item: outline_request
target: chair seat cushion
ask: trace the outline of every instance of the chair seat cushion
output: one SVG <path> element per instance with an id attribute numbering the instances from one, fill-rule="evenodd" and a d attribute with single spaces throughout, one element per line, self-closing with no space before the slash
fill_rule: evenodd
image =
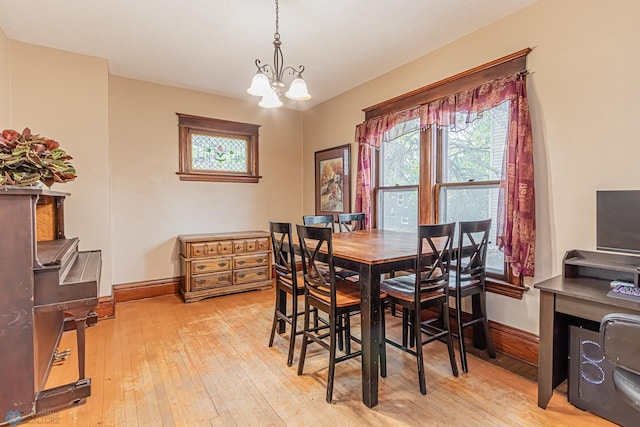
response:
<path id="1" fill-rule="evenodd" d="M 619 367 L 615 367 L 613 373 L 613 379 L 614 385 L 619 394 L 622 396 L 623 400 L 636 409 L 640 411 L 640 375 Z"/>
<path id="2" fill-rule="evenodd" d="M 481 285 L 481 281 L 478 279 L 469 280 L 469 278 L 462 274 L 460 283 L 461 289 L 465 289 L 470 288 Z M 449 287 L 452 291 L 456 289 L 456 279 L 457 279 L 455 271 L 451 271 L 449 281 Z"/>
<path id="3" fill-rule="evenodd" d="M 359 284 L 346 280 L 336 280 L 336 306 L 339 307 L 355 306 L 355 305 L 359 306 L 361 301 Z M 310 290 L 310 294 L 314 297 L 323 301 L 328 304 L 330 304 L 330 298 L 326 296 L 317 293 Z M 383 299 L 388 295 L 384 292 L 380 292 L 380 298 Z"/>
<path id="4" fill-rule="evenodd" d="M 381 291 L 386 292 L 388 297 L 396 299 L 410 302 L 414 301 L 415 285 L 415 275 L 408 275 L 387 279 L 381 282 Z M 421 296 L 421 302 L 443 297 L 445 295 L 443 289 L 438 289 L 434 291 L 423 292 Z"/>
<path id="5" fill-rule="evenodd" d="M 296 282 L 298 291 L 302 292 L 303 290 L 304 292 L 304 275 L 302 271 L 298 272 L 297 273 L 297 277 Z M 287 277 L 283 276 L 276 276 L 276 279 L 282 284 L 290 289 L 291 289 L 293 285 L 291 279 Z"/>

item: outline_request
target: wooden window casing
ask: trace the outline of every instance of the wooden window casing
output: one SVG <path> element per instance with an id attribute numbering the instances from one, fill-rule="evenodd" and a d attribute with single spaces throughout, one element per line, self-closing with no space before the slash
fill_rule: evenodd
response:
<path id="1" fill-rule="evenodd" d="M 259 125 L 243 123 L 176 113 L 179 118 L 179 170 L 176 174 L 184 181 L 236 182 L 247 183 L 258 183 L 260 178 L 259 171 L 258 149 L 259 141 Z M 245 140 L 247 156 L 246 170 L 241 172 L 210 170 L 197 169 L 193 167 L 192 154 L 192 133 L 214 137 L 226 137 Z"/>

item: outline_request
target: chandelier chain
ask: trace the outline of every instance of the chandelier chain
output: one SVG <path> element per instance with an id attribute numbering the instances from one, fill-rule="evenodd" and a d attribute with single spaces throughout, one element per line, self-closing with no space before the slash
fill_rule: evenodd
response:
<path id="1" fill-rule="evenodd" d="M 276 30 L 274 35 L 278 40 L 279 38 L 279 7 L 278 0 L 275 1 L 276 6 L 275 10 L 276 14 Z"/>

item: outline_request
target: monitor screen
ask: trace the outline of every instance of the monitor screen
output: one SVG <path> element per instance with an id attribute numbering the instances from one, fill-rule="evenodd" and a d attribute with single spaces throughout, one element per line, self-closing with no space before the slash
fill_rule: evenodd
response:
<path id="1" fill-rule="evenodd" d="M 601 250 L 640 254 L 640 190 L 623 190 L 619 191 L 597 191 L 597 249 Z"/>

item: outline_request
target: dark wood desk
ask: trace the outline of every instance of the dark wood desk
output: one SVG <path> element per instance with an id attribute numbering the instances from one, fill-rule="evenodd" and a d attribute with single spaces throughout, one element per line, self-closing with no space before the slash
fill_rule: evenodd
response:
<path id="1" fill-rule="evenodd" d="M 607 313 L 618 312 L 640 314 L 640 303 L 606 296 L 610 288 L 610 279 L 583 277 L 570 278 L 558 276 L 537 284 L 533 286 L 540 290 L 539 350 L 538 371 L 538 406 L 542 408 L 546 407 L 553 394 L 553 390 L 567 378 L 567 371 L 569 344 L 569 325 L 587 321 L 599 322 Z"/>

